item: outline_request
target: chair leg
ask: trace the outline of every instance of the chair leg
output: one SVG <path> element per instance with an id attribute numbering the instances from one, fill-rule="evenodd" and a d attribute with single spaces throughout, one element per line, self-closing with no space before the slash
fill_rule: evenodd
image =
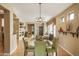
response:
<path id="1" fill-rule="evenodd" d="M 48 52 L 47 55 L 48 57 Z"/>
<path id="2" fill-rule="evenodd" d="M 56 52 L 56 57 L 57 55 L 57 50 Z"/>
<path id="3" fill-rule="evenodd" d="M 35 57 L 35 53 L 34 51 L 34 55 Z"/>
<path id="4" fill-rule="evenodd" d="M 24 51 L 24 55 L 25 57 L 25 53 Z"/>
<path id="5" fill-rule="evenodd" d="M 27 56 L 27 52 L 24 52 L 24 56 Z"/>

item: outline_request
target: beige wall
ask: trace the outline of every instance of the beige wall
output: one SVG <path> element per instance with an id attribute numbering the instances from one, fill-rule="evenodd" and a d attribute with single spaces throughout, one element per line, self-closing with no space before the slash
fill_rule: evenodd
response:
<path id="1" fill-rule="evenodd" d="M 5 43 L 4 43 L 6 45 L 5 47 L 6 47 L 5 51 L 8 51 L 6 53 L 9 53 L 9 54 L 12 53 L 16 48 L 14 48 L 14 41 L 13 40 L 15 40 L 13 39 L 13 14 L 14 13 L 12 9 L 11 6 L 8 5 L 8 4 L 5 4 L 3 3 L 3 4 L 0 4 L 1 5 L 6 8 L 10 11 L 10 20 L 8 21 L 7 19 L 6 21 L 8 25 L 6 25 L 6 28 L 9 29 L 10 32 L 8 32 L 9 34 L 6 35 L 7 37 L 10 37 L 6 39 L 6 36 L 5 39 L 7 40 L 5 41 Z M 8 22 L 10 22 L 9 24 Z M 9 27 L 7 27 L 9 25 Z M 7 18 L 8 19 L 8 18 Z M 7 32 L 6 32 L 7 33 Z M 9 41 L 8 41 L 9 40 Z"/>
<path id="2" fill-rule="evenodd" d="M 5 6 L 0 5 L 0 9 L 4 10 L 3 19 L 4 17 L 4 32 L 3 30 L 4 35 L 4 39 L 2 39 L 4 42 L 4 53 L 8 54 L 9 52 L 10 54 L 10 11 L 4 7 Z M 0 24 L 1 26 L 2 28 L 2 24 Z M 0 16 L 1 16 L 1 15 L 0 14 Z M 1 19 L 0 18 L 0 20 L 1 20 Z"/>
<path id="3" fill-rule="evenodd" d="M 72 25 L 70 26 L 72 27 L 70 32 L 74 32 L 72 33 L 76 32 L 76 30 L 79 25 L 79 4 L 74 4 L 72 5 L 65 10 L 63 11 L 55 17 L 50 19 L 47 23 L 49 25 L 53 23 L 55 23 L 55 22 L 52 21 L 53 19 L 56 20 L 56 24 L 57 31 L 58 29 L 59 31 L 61 26 L 63 30 L 65 31 L 68 29 L 66 28 L 69 23 L 67 20 L 67 17 L 69 16 L 67 16 L 69 12 L 73 11 L 75 13 L 75 17 L 73 21 L 71 21 Z M 79 43 L 79 38 L 75 37 L 77 36 L 73 37 L 71 34 L 63 35 L 62 33 L 60 34 L 59 34 L 58 38 L 59 36 L 59 46 L 63 47 L 63 48 L 68 54 L 73 55 L 79 55 L 79 45 L 78 47 Z M 60 21 L 61 17 L 64 17 L 65 19 L 65 20 L 62 24 Z M 60 56 L 60 53 L 59 54 Z"/>
<path id="4" fill-rule="evenodd" d="M 77 36 L 73 37 L 71 34 L 63 35 L 63 34 L 62 32 L 59 36 L 59 45 L 63 47 L 66 51 L 67 52 L 71 55 L 79 55 L 79 38 L 75 37 Z"/>
<path id="5" fill-rule="evenodd" d="M 17 37 L 17 42 L 19 39 L 19 19 L 15 17 L 14 16 L 13 23 L 13 32 L 16 33 Z"/>
<path id="6" fill-rule="evenodd" d="M 79 23 L 78 24 L 79 19 L 78 21 L 78 15 L 79 11 L 77 10 L 79 10 L 77 6 L 78 5 L 79 5 L 79 4 L 73 4 L 73 5 L 68 8 L 63 12 L 57 16 L 56 17 L 56 23 L 58 31 L 59 30 L 61 26 L 63 30 L 66 31 L 66 27 L 68 23 L 67 18 L 68 13 L 72 11 L 75 13 L 75 19 L 71 21 L 72 25 L 71 24 L 72 29 L 71 32 L 76 32 L 76 28 L 78 27 Z M 65 19 L 65 22 L 61 23 L 60 20 L 63 15 Z"/>
<path id="7" fill-rule="evenodd" d="M 76 32 L 76 30 L 79 25 L 79 4 L 74 4 L 68 8 L 63 12 L 56 16 L 56 25 L 58 30 L 59 30 L 61 26 L 63 30 L 66 31 L 66 27 L 68 23 L 67 19 L 67 15 L 70 11 L 74 11 L 75 15 L 75 18 L 72 22 L 72 26 L 71 24 L 72 28 L 71 32 Z M 77 36 L 73 37 L 71 34 L 63 35 L 62 32 L 59 36 L 59 45 L 60 45 L 69 53 L 71 54 L 69 55 L 79 55 L 79 38 L 75 37 Z M 63 23 L 60 22 L 60 19 L 63 15 L 65 18 L 65 22 Z"/>

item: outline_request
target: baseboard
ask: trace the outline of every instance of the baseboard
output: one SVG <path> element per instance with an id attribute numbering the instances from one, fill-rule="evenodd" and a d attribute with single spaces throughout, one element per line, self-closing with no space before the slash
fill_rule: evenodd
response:
<path id="1" fill-rule="evenodd" d="M 16 51 L 17 47 L 9 53 L 11 54 L 10 55 Z"/>
<path id="2" fill-rule="evenodd" d="M 4 56 L 10 56 L 10 53 L 4 53 Z"/>
<path id="3" fill-rule="evenodd" d="M 75 56 L 63 47 L 60 45 L 58 46 L 60 47 L 64 50 L 69 54 L 72 56 Z"/>

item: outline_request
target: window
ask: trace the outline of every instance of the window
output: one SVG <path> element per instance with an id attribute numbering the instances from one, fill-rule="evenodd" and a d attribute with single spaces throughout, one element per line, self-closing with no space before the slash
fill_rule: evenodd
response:
<path id="1" fill-rule="evenodd" d="M 71 20 L 69 21 L 74 20 L 74 12 L 70 12 L 68 15 L 68 20 Z"/>
<path id="2" fill-rule="evenodd" d="M 53 34 L 55 38 L 56 36 L 56 25 L 52 24 L 48 26 L 48 34 Z"/>
<path id="3" fill-rule="evenodd" d="M 4 18 L 2 18 L 2 27 L 4 27 Z"/>
<path id="4" fill-rule="evenodd" d="M 52 24 L 48 26 L 48 34 L 52 34 L 53 32 L 53 24 Z"/>
<path id="5" fill-rule="evenodd" d="M 62 17 L 61 18 L 60 22 L 64 22 L 64 19 L 66 18 Z"/>

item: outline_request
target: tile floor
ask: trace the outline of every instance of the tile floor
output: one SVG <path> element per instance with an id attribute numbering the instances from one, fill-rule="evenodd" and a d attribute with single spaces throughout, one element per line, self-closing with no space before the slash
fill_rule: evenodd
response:
<path id="1" fill-rule="evenodd" d="M 15 51 L 10 55 L 13 56 L 24 56 L 24 45 L 23 40 L 19 40 L 19 44 L 18 42 L 16 51 Z"/>

